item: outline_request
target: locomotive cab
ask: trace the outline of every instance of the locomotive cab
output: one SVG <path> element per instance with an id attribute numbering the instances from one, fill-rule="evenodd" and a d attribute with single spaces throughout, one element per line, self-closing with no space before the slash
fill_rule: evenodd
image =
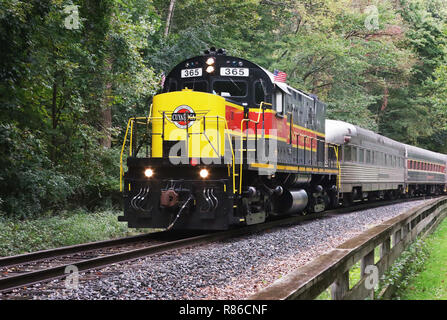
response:
<path id="1" fill-rule="evenodd" d="M 273 85 L 268 74 L 261 68 L 252 62 L 239 58 L 227 56 L 222 48 L 217 51 L 206 51 L 204 55 L 195 57 L 187 60 L 177 65 L 167 76 L 163 89 L 163 93 L 179 91 L 186 89 L 190 89 L 194 91 L 209 93 L 223 97 L 227 101 L 234 103 L 247 108 L 258 106 L 262 102 L 272 103 L 272 99 Z"/>

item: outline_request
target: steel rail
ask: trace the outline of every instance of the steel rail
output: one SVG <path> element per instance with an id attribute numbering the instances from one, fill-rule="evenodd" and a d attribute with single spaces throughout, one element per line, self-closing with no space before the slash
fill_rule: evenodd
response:
<path id="1" fill-rule="evenodd" d="M 108 240 L 99 241 L 68 246 L 44 250 L 12 256 L 0 257 L 0 268 L 8 267 L 16 265 L 34 262 L 45 259 L 53 258 L 65 255 L 98 249 L 100 249 L 137 242 L 144 240 L 150 240 L 163 233 L 164 232 L 154 232 L 156 233 L 145 234 Z"/>

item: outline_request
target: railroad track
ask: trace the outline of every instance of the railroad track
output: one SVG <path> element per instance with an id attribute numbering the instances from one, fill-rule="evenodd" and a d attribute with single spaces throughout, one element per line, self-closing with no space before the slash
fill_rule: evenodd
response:
<path id="1" fill-rule="evenodd" d="M 372 208 L 400 203 L 409 199 L 360 203 L 347 208 L 340 208 L 312 214 L 292 216 L 285 218 L 273 220 L 269 222 L 226 231 L 188 236 L 184 234 L 164 232 L 159 232 L 111 240 L 101 241 L 40 251 L 27 254 L 0 258 L 0 292 L 4 293 L 22 287 L 67 276 L 66 271 L 69 266 L 76 266 L 79 272 L 83 272 L 104 267 L 115 263 L 122 262 L 186 247 L 191 247 L 244 235 L 286 225 L 292 225 L 307 220 L 326 217 Z M 412 198 L 415 201 L 430 197 Z"/>

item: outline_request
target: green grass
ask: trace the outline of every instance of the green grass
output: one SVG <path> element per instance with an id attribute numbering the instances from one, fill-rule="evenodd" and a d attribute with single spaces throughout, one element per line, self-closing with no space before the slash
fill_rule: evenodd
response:
<path id="1" fill-rule="evenodd" d="M 143 232 L 148 232 L 148 229 L 128 229 L 126 223 L 117 221 L 117 217 L 121 212 L 111 210 L 92 213 L 81 210 L 78 211 L 64 212 L 57 216 L 45 217 L 21 221 L 0 217 L 0 256 L 14 255 L 29 252 L 82 243 L 103 240 L 120 237 Z"/>
<path id="2" fill-rule="evenodd" d="M 424 266 L 424 270 L 410 280 L 405 289 L 400 292 L 398 298 L 402 300 L 447 300 L 447 219 L 445 219 L 433 234 L 429 236 L 425 242 L 430 255 L 426 261 Z"/>

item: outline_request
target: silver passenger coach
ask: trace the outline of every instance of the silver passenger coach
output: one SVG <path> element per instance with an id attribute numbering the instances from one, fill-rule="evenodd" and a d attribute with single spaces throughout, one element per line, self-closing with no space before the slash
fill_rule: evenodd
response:
<path id="1" fill-rule="evenodd" d="M 353 200 L 383 198 L 392 199 L 402 195 L 435 194 L 442 193 L 446 188 L 447 179 L 446 168 L 446 156 L 441 154 L 401 143 L 360 127 L 342 121 L 326 119 L 326 141 L 332 143 L 340 145 L 338 152 L 341 172 L 340 181 L 340 196 L 344 204 L 349 205 Z"/>

